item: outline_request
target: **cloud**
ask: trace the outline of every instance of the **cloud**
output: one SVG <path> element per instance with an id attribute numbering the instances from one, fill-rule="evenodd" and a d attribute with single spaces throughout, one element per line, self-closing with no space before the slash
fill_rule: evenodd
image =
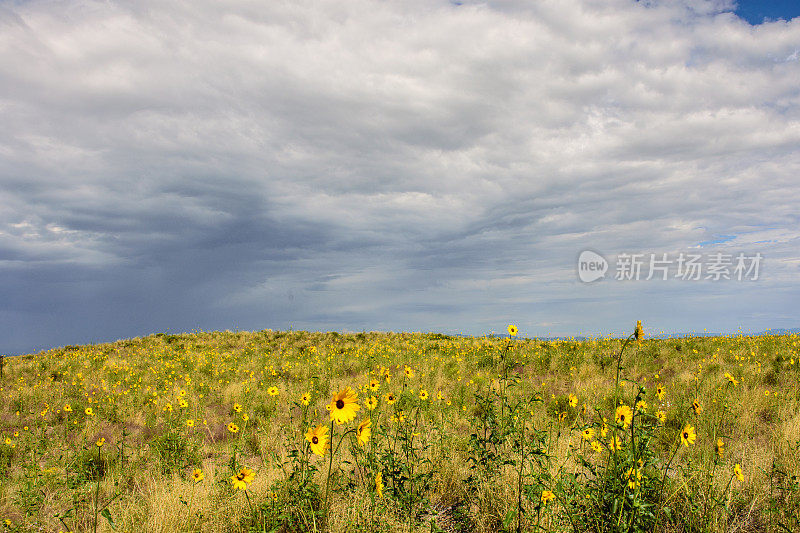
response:
<path id="1" fill-rule="evenodd" d="M 759 304 L 780 308 L 797 289 L 798 199 L 800 20 L 750 25 L 733 15 L 730 1 L 644 2 L 562 2 L 268 2 L 30 2 L 0 4 L 0 110 L 4 126 L 0 131 L 0 221 L 1 317 L 10 327 L 10 351 L 166 330 L 280 327 L 465 331 L 479 334 L 511 320 L 535 334 L 551 323 L 562 334 L 612 330 L 636 313 L 668 328 L 686 330 L 705 319 L 712 294 L 725 301 L 715 327 L 798 326 L 788 318 L 759 316 L 747 323 L 745 308 L 732 305 L 740 286 L 714 286 L 704 295 L 693 286 L 647 285 L 653 300 L 643 304 L 627 285 L 590 289 L 577 283 L 573 262 L 586 246 L 607 253 L 683 250 L 728 234 L 738 237 L 719 245 L 757 247 L 769 259 Z M 659 308 L 665 300 L 679 300 L 688 311 L 679 318 Z"/>

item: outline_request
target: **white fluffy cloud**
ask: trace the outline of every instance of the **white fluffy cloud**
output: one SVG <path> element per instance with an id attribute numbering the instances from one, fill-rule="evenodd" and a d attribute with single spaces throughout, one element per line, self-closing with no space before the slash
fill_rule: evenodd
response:
<path id="1" fill-rule="evenodd" d="M 287 327 L 354 329 L 432 329 L 481 333 L 517 321 L 528 334 L 619 331 L 634 316 L 643 316 L 657 328 L 675 331 L 799 325 L 789 310 L 790 299 L 798 297 L 800 165 L 800 19 L 751 26 L 733 14 L 731 1 L 662 2 L 549 0 L 537 2 L 315 1 L 301 2 L 0 2 L 0 271 L 0 319 L 13 326 L 10 349 L 131 335 L 166 329 Z M 680 251 L 719 240 L 713 249 L 759 251 L 767 258 L 763 279 L 749 285 L 670 283 L 579 285 L 574 260 L 587 246 L 605 253 Z"/>

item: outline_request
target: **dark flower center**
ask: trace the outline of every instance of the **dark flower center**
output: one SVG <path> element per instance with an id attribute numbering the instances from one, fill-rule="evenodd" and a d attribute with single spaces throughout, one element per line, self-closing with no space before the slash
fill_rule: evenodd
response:
<path id="1" fill-rule="evenodd" d="M 318 445 L 319 440 L 317 436 L 314 436 L 312 439 L 312 443 L 316 445 L 317 443 Z"/>
<path id="2" fill-rule="evenodd" d="M 684 435 L 684 439 L 688 440 L 689 436 L 690 435 L 686 432 L 684 432 L 683 437 Z"/>
<path id="3" fill-rule="evenodd" d="M 343 409 L 344 405 L 345 405 L 343 400 L 341 399 L 340 399 L 336 401 L 336 405 L 337 409 Z"/>
<path id="4" fill-rule="evenodd" d="M 237 474 L 236 478 L 240 481 L 244 480 L 245 476 L 246 475 L 242 472 L 241 472 Z"/>

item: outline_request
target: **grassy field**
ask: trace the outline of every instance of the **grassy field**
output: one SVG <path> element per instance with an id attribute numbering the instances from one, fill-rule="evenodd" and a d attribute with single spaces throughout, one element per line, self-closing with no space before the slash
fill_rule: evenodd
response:
<path id="1" fill-rule="evenodd" d="M 275 332 L 266 331 L 151 335 L 102 345 L 71 346 L 5 359 L 0 390 L 0 529 L 11 531 L 243 532 L 248 531 L 621 531 L 800 532 L 800 359 L 800 336 L 745 336 L 640 340 L 542 341 L 534 339 L 450 337 L 437 334 Z"/>

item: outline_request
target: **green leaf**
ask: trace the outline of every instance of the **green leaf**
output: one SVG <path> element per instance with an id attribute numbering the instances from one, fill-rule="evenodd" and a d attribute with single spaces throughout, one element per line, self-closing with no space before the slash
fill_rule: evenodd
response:
<path id="1" fill-rule="evenodd" d="M 506 529 L 516 516 L 517 512 L 514 508 L 508 510 L 508 512 L 505 517 L 503 521 L 503 528 Z"/>
<path id="2" fill-rule="evenodd" d="M 108 508 L 104 508 L 101 512 L 100 514 L 106 519 L 113 530 L 116 530 L 116 527 L 110 512 Z"/>

